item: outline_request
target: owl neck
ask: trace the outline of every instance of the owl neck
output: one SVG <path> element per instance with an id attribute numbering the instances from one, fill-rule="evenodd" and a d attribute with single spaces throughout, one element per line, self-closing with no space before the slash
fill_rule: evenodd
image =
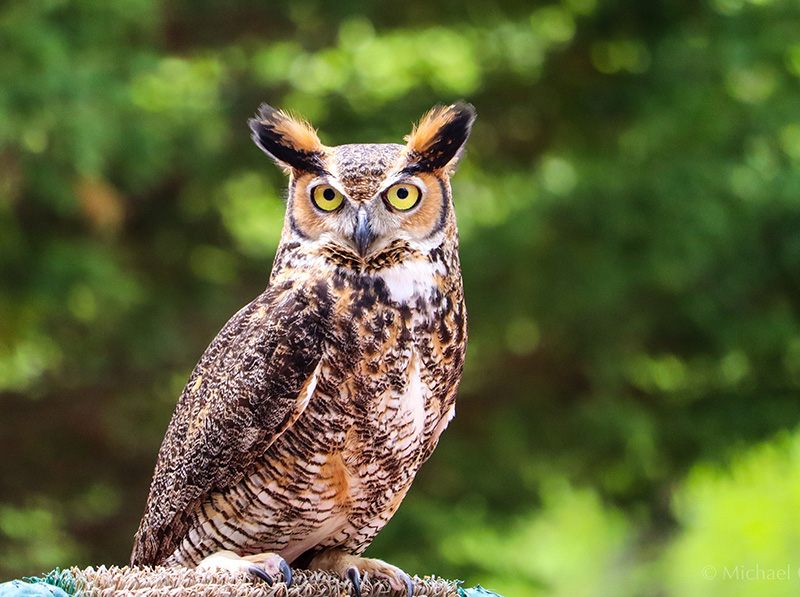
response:
<path id="1" fill-rule="evenodd" d="M 316 243 L 290 242 L 283 243 L 275 259 L 269 285 L 296 282 L 298 272 L 303 271 L 310 275 L 301 276 L 307 280 L 324 280 L 338 287 L 373 288 L 381 293 L 385 289 L 387 299 L 400 304 L 425 302 L 430 296 L 447 292 L 461 282 L 457 235 L 444 235 L 439 244 L 413 246 L 405 241 L 395 241 L 366 259 L 361 259 L 348 248 L 332 243 Z"/>

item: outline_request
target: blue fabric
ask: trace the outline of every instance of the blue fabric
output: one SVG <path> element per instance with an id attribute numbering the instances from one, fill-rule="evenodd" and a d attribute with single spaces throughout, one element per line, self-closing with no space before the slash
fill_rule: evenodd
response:
<path id="1" fill-rule="evenodd" d="M 19 580 L 14 580 L 0 584 L 0 597 L 70 597 L 69 594 L 60 588 L 49 584 L 39 582 L 31 583 Z"/>
<path id="2" fill-rule="evenodd" d="M 460 597 L 503 597 L 498 594 L 494 592 L 477 585 L 476 587 L 469 588 L 465 588 L 459 587 L 458 591 Z"/>

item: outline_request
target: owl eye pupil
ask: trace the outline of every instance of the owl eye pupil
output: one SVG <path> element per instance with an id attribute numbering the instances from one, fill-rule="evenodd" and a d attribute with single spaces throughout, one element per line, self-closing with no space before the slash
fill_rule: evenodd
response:
<path id="1" fill-rule="evenodd" d="M 313 188 L 310 198 L 315 207 L 324 212 L 330 213 L 336 210 L 342 205 L 344 197 L 339 191 L 329 185 L 320 185 Z"/>
<path id="2" fill-rule="evenodd" d="M 421 198 L 421 190 L 413 184 L 401 183 L 390 186 L 383 194 L 383 198 L 386 203 L 396 211 L 405 212 L 415 207 L 419 202 Z"/>

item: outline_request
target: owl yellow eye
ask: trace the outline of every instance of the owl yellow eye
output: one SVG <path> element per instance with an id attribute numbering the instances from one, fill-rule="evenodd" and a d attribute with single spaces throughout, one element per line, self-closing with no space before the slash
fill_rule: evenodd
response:
<path id="1" fill-rule="evenodd" d="M 414 207 L 419 201 L 421 194 L 420 190 L 416 186 L 409 184 L 395 184 L 385 191 L 384 197 L 391 207 L 401 211 L 405 211 Z"/>
<path id="2" fill-rule="evenodd" d="M 321 210 L 326 212 L 330 212 L 335 210 L 342 205 L 344 197 L 340 192 L 328 184 L 323 184 L 316 187 L 312 190 L 311 199 L 315 206 Z"/>

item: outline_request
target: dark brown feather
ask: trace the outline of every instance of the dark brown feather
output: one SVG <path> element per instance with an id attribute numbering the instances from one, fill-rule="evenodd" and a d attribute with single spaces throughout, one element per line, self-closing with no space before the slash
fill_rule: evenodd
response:
<path id="1" fill-rule="evenodd" d="M 187 515 L 200 497 L 236 483 L 250 466 L 285 429 L 294 414 L 299 392 L 320 360 L 323 322 L 327 317 L 325 297 L 314 296 L 313 287 L 305 297 L 287 285 L 270 288 L 231 318 L 204 353 L 181 396 L 161 448 L 146 510 L 137 534 L 131 561 L 132 565 L 158 565 L 171 554 L 185 534 Z"/>
<path id="2" fill-rule="evenodd" d="M 267 290 L 234 316 L 206 350 L 181 396 L 160 451 L 146 511 L 137 535 L 132 564 L 196 566 L 223 549 L 242 555 L 272 552 L 299 566 L 324 553 L 360 554 L 396 511 L 421 465 L 429 456 L 454 413 L 454 401 L 464 362 L 467 326 L 458 252 L 458 237 L 449 179 L 474 119 L 473 107 L 462 103 L 431 111 L 407 140 L 408 144 L 322 146 L 311 126 L 265 105 L 251 124 L 257 143 L 291 172 L 286 221 Z M 425 189 L 418 207 L 405 214 L 389 210 L 382 192 L 399 181 Z M 337 185 L 343 195 L 342 208 L 323 213 L 311 200 L 313 189 L 321 184 Z M 355 247 L 356 219 L 366 213 L 380 232 L 371 251 L 364 253 Z"/>

